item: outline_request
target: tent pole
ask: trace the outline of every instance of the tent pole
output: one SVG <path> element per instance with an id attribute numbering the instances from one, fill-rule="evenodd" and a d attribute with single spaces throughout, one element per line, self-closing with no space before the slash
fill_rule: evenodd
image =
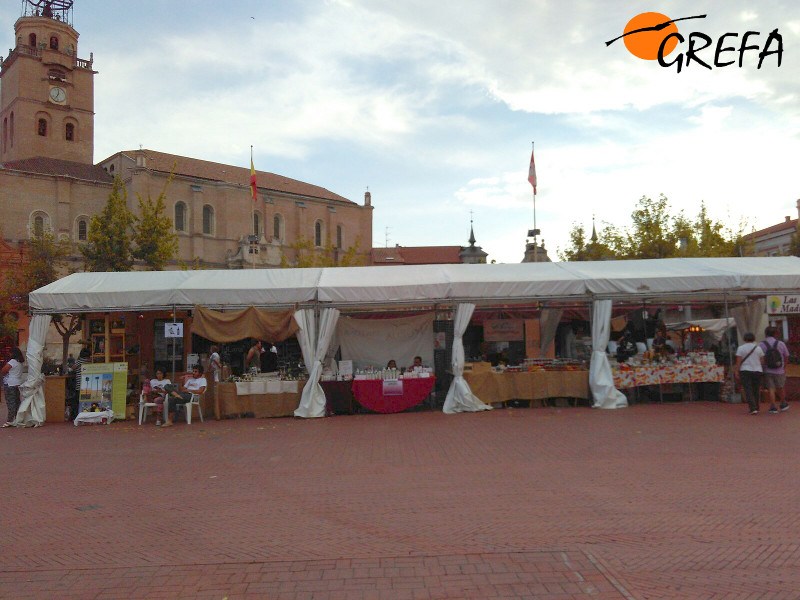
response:
<path id="1" fill-rule="evenodd" d="M 175 354 L 177 342 L 176 341 L 177 338 L 172 338 L 172 381 L 175 382 L 175 367 L 176 359 Z M 175 305 L 173 305 L 172 314 L 172 323 L 176 322 L 176 312 Z"/>
<path id="2" fill-rule="evenodd" d="M 735 376 L 733 367 L 733 363 L 730 332 L 727 290 L 723 290 L 724 301 L 724 305 L 726 324 L 726 336 L 727 338 L 729 374 L 731 381 L 731 395 L 735 394 L 736 387 L 735 386 Z"/>

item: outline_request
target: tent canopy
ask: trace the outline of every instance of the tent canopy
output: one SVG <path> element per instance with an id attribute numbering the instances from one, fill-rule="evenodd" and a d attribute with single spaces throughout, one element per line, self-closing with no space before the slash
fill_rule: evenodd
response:
<path id="1" fill-rule="evenodd" d="M 562 299 L 688 298 L 702 294 L 721 301 L 725 293 L 729 298 L 800 291 L 800 258 L 793 257 L 747 258 L 698 258 L 591 262 L 458 265 L 430 265 L 289 269 L 177 271 L 113 273 L 75 273 L 30 293 L 30 306 L 34 313 L 50 313 L 141 310 L 177 307 L 187 309 L 200 305 L 213 308 L 280 307 L 317 302 L 342 306 L 508 301 Z"/>

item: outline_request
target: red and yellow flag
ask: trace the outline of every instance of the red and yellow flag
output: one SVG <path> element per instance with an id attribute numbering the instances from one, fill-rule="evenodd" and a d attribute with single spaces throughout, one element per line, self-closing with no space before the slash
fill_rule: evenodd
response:
<path id="1" fill-rule="evenodd" d="M 256 172 L 254 166 L 252 151 L 251 147 L 251 167 L 250 184 L 253 201 L 257 201 L 257 185 Z"/>

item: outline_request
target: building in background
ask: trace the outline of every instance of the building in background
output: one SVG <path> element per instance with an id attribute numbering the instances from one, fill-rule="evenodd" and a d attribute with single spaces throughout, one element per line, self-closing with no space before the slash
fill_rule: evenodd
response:
<path id="1" fill-rule="evenodd" d="M 283 256 L 291 263 L 295 258 L 293 246 L 306 239 L 317 252 L 332 252 L 334 261 L 342 251 L 358 244 L 363 261 L 368 264 L 372 245 L 372 205 L 368 194 L 362 206 L 325 188 L 268 172 L 257 172 L 258 202 L 251 198 L 249 169 L 144 149 L 119 152 L 94 165 L 94 80 L 93 57 L 79 59 L 78 33 L 72 26 L 72 2 L 44 3 L 24 0 L 22 15 L 15 24 L 15 45 L 6 58 L 0 57 L 0 205 L 3 214 L 2 237 L 12 248 L 45 228 L 75 244 L 74 261 L 79 261 L 78 244 L 86 241 L 90 218 L 105 206 L 115 176 L 120 175 L 127 189 L 129 208 L 138 212 L 137 194 L 158 196 L 172 170 L 176 174 L 167 192 L 167 214 L 171 217 L 179 240 L 179 251 L 170 268 L 178 268 L 182 263 L 211 268 L 278 267 Z"/>
<path id="2" fill-rule="evenodd" d="M 434 264 L 473 264 L 486 263 L 487 253 L 479 246 L 475 245 L 476 241 L 471 221 L 469 246 L 426 246 L 410 247 L 397 245 L 393 247 L 373 248 L 371 255 L 371 265 L 411 265 Z"/>
<path id="3" fill-rule="evenodd" d="M 792 218 L 787 214 L 784 221 L 775 225 L 747 234 L 744 239 L 752 254 L 756 256 L 778 256 L 788 254 L 792 236 L 797 232 L 798 222 L 798 218 Z M 797 200 L 797 205 L 798 215 L 800 215 L 800 200 Z"/>

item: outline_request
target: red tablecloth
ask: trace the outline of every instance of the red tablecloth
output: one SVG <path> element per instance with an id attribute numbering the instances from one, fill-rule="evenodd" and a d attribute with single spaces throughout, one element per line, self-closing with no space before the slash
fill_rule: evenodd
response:
<path id="1" fill-rule="evenodd" d="M 385 414 L 401 412 L 420 404 L 431 392 L 435 383 L 435 377 L 403 379 L 403 395 L 383 395 L 383 380 L 354 380 L 352 387 L 353 395 L 356 401 L 364 407 L 372 411 Z"/>

